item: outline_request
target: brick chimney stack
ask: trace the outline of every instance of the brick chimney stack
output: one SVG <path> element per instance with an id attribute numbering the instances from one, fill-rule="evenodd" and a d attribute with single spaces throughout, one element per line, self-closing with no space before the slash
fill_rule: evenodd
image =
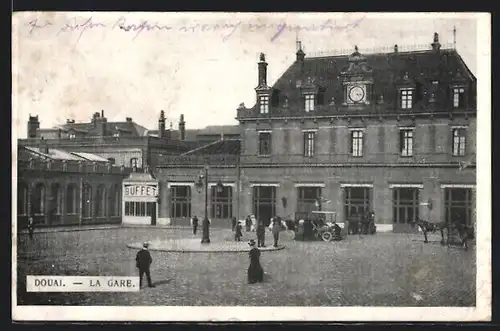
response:
<path id="1" fill-rule="evenodd" d="M 37 133 L 38 129 L 40 128 L 40 124 L 39 120 L 38 115 L 34 116 L 29 115 L 29 118 L 27 126 L 27 138 L 36 138 L 38 134 Z"/>
<path id="2" fill-rule="evenodd" d="M 165 123 L 165 117 L 164 110 L 161 110 L 160 115 L 158 122 L 158 137 L 161 138 L 165 137 L 165 128 L 166 130 Z"/>
<path id="3" fill-rule="evenodd" d="M 180 140 L 184 141 L 185 139 L 185 127 L 184 114 L 182 114 L 180 115 L 179 128 L 180 136 Z"/>
<path id="4" fill-rule="evenodd" d="M 107 119 L 106 118 L 104 115 L 104 110 L 101 110 L 101 115 L 99 116 L 97 116 L 96 120 L 97 132 L 98 136 L 106 136 Z"/>
<path id="5" fill-rule="evenodd" d="M 258 64 L 258 87 L 266 87 L 267 85 L 267 68 L 268 64 L 265 60 L 265 54 L 261 52 L 260 56 L 260 60 Z"/>

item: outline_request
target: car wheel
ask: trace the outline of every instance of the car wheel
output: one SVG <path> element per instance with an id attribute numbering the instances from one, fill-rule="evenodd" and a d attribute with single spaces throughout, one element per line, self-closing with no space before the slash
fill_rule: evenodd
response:
<path id="1" fill-rule="evenodd" d="M 321 236 L 322 240 L 326 242 L 331 241 L 332 237 L 333 237 L 332 233 L 328 232 L 325 232 L 321 234 Z"/>

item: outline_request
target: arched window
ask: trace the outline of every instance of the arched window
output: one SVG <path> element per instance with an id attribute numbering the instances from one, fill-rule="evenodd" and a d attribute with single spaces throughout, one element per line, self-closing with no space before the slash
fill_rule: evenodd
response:
<path id="1" fill-rule="evenodd" d="M 66 214 L 76 214 L 77 198 L 77 188 L 76 184 L 70 184 L 67 186 L 66 193 Z"/>
<path id="2" fill-rule="evenodd" d="M 60 184 L 54 183 L 51 187 L 51 198 L 50 196 L 51 202 L 51 213 L 59 215 L 62 214 L 62 193 L 60 188 Z"/>
<path id="3" fill-rule="evenodd" d="M 130 161 L 130 167 L 138 167 L 138 159 L 136 158 L 131 158 Z"/>
<path id="4" fill-rule="evenodd" d="M 45 202 L 45 193 L 46 195 L 45 187 L 43 183 L 38 183 L 35 187 L 33 199 L 33 208 L 32 210 L 34 214 L 44 214 Z"/>
<path id="5" fill-rule="evenodd" d="M 96 208 L 97 216 L 100 217 L 106 217 L 107 213 L 106 208 L 107 210 L 107 194 L 106 189 L 104 185 L 100 185 L 97 190 L 96 201 Z"/>
<path id="6" fill-rule="evenodd" d="M 121 202 L 121 198 L 120 194 L 121 194 L 119 185 L 114 184 L 111 188 L 110 191 L 110 197 L 109 204 L 110 202 L 109 211 L 112 217 L 113 216 L 119 216 L 121 207 L 120 202 Z"/>
<path id="7" fill-rule="evenodd" d="M 18 215 L 27 215 L 28 211 L 28 205 L 29 201 L 28 196 L 28 189 L 27 185 L 23 182 L 19 182 L 18 185 L 18 202 L 17 200 L 18 206 L 17 205 L 18 211 Z"/>
<path id="8" fill-rule="evenodd" d="M 83 218 L 91 218 L 92 216 L 92 188 L 87 182 L 83 187 L 82 204 L 83 208 L 82 215 Z"/>

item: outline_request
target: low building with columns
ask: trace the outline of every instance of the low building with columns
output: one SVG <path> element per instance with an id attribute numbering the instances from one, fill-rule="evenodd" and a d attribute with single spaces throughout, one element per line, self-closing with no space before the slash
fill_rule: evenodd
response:
<path id="1" fill-rule="evenodd" d="M 17 171 L 17 226 L 24 229 L 31 214 L 37 226 L 54 226 L 104 224 L 120 224 L 122 220 L 122 181 L 132 172 L 131 168 L 120 167 L 114 166 L 108 162 L 94 161 L 100 159 L 98 156 L 86 153 L 69 153 L 59 150 L 49 149 L 42 151 L 28 147 L 19 146 L 18 150 Z"/>
<path id="2" fill-rule="evenodd" d="M 266 221 L 274 215 L 294 219 L 296 212 L 308 212 L 319 209 L 336 212 L 340 224 L 358 212 L 374 211 L 378 231 L 415 232 L 412 222 L 417 217 L 434 222 L 448 220 L 475 225 L 476 147 L 476 79 L 455 48 L 441 48 L 439 37 L 436 33 L 428 50 L 401 52 L 396 44 L 392 53 L 363 54 L 356 46 L 350 55 L 307 58 L 298 42 L 296 59 L 272 86 L 267 85 L 268 64 L 263 53 L 258 64 L 258 81 L 255 106 L 248 108 L 242 103 L 237 110 L 240 139 L 218 141 L 179 156 L 168 156 L 159 161 L 154 173 L 159 182 L 159 223 L 187 225 L 192 215 L 203 216 L 206 208 L 213 225 L 229 226 L 231 216 L 242 220 L 251 213 Z M 205 180 L 209 181 L 209 192 L 197 183 Z M 214 187 L 219 182 L 225 186 L 221 192 Z M 202 177 L 205 167 L 209 167 L 207 179 Z"/>

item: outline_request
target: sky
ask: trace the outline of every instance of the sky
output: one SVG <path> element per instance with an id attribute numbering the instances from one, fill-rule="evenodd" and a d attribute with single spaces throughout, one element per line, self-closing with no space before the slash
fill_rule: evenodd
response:
<path id="1" fill-rule="evenodd" d="M 88 122 L 94 112 L 104 111 L 108 121 L 123 121 L 129 116 L 137 123 L 151 129 L 157 129 L 159 113 L 164 110 L 167 118 L 176 129 L 180 114 L 184 114 L 187 129 L 195 129 L 210 125 L 236 124 L 236 109 L 243 101 L 248 108 L 255 103 L 255 88 L 257 84 L 257 64 L 260 53 L 265 53 L 268 64 L 268 84 L 272 85 L 295 60 L 297 38 L 301 41 L 306 57 L 345 50 L 353 51 L 356 44 L 362 54 L 376 48 L 399 46 L 400 50 L 431 46 L 434 32 L 439 33 L 441 44 L 453 45 L 453 30 L 456 26 L 456 48 L 473 74 L 477 75 L 477 18 L 471 14 L 440 14 L 434 13 L 412 14 L 338 13 L 268 13 L 122 13 L 84 12 L 76 13 L 24 12 L 13 15 L 13 125 L 18 138 L 26 137 L 26 125 L 29 115 L 38 115 L 42 128 L 50 128 L 73 118 L 76 122 Z"/>

